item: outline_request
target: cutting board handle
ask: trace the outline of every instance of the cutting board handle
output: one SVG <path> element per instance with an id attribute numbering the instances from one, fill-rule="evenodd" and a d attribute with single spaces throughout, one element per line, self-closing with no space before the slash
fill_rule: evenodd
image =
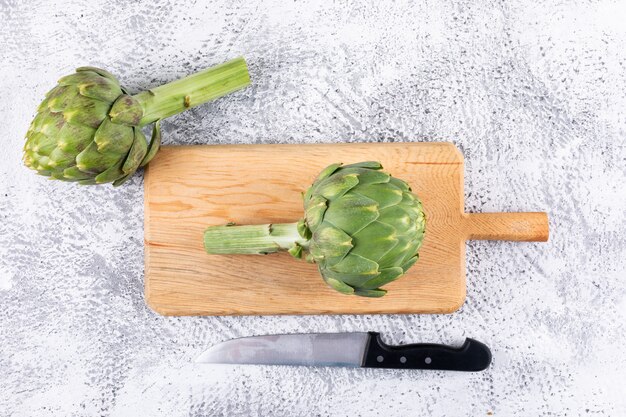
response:
<path id="1" fill-rule="evenodd" d="M 464 214 L 464 222 L 467 240 L 499 240 L 522 241 L 547 241 L 549 234 L 548 214 L 544 212 L 519 212 L 517 213 L 468 213 Z"/>

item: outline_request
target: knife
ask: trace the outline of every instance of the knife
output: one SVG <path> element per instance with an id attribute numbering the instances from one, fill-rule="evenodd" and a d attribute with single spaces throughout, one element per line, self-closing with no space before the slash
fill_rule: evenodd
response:
<path id="1" fill-rule="evenodd" d="M 491 362 L 491 353 L 488 347 L 482 343 L 468 337 L 459 348 L 438 344 L 412 344 L 393 346 L 385 344 L 377 332 L 356 332 L 354 333 L 320 333 L 269 335 L 246 337 L 229 340 L 213 346 L 196 358 L 196 363 L 272 365 L 307 366 L 330 366 L 376 368 L 446 370 L 461 371 L 480 371 L 486 369 Z"/>

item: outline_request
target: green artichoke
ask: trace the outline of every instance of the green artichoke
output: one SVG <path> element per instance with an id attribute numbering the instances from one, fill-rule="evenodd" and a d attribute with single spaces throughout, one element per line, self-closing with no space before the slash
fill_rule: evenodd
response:
<path id="1" fill-rule="evenodd" d="M 250 81 L 246 63 L 242 57 L 200 72 L 180 80 L 131 96 L 108 71 L 92 67 L 81 67 L 73 74 L 60 78 L 57 86 L 48 92 L 27 132 L 23 158 L 25 165 L 50 178 L 87 184 L 112 183 L 118 186 L 125 181 L 140 167 L 145 165 L 156 155 L 161 143 L 159 120 L 247 86 Z M 142 131 L 142 127 L 155 122 L 149 145 Z"/>
<path id="2" fill-rule="evenodd" d="M 381 287 L 401 277 L 417 261 L 425 230 L 425 214 L 420 201 L 406 182 L 383 172 L 379 162 L 363 162 L 344 166 L 335 163 L 324 169 L 304 195 L 304 218 L 297 223 L 235 226 L 231 224 L 208 227 L 204 234 L 204 247 L 209 254 L 264 254 L 286 250 L 294 256 L 317 264 L 321 275 L 328 285 L 341 293 L 372 297 L 381 297 L 387 292 Z"/>

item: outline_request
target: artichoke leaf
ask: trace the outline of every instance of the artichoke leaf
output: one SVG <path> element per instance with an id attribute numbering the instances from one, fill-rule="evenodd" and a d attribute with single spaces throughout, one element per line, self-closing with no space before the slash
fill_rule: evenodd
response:
<path id="1" fill-rule="evenodd" d="M 382 222 L 391 226 L 396 230 L 400 231 L 404 231 L 409 230 L 413 221 L 415 220 L 413 215 L 408 213 L 403 207 L 397 205 L 381 209 L 379 213 L 378 221 Z"/>
<path id="2" fill-rule="evenodd" d="M 31 134 L 31 140 L 29 145 L 29 149 L 38 154 L 48 156 L 57 148 L 57 144 L 54 138 L 48 136 L 38 132 Z"/>
<path id="3" fill-rule="evenodd" d="M 300 236 L 305 239 L 309 239 L 312 237 L 312 233 L 310 229 L 309 229 L 305 220 L 301 218 L 297 224 L 297 230 Z"/>
<path id="4" fill-rule="evenodd" d="M 309 187 L 308 188 L 302 195 L 303 200 L 305 203 L 311 198 L 313 189 L 313 186 Z"/>
<path id="5" fill-rule="evenodd" d="M 305 206 L 305 216 L 307 224 L 311 229 L 316 229 L 322 221 L 325 213 L 327 209 L 327 200 L 323 197 L 319 195 L 316 195 L 310 199 L 310 200 Z"/>
<path id="6" fill-rule="evenodd" d="M 134 140 L 131 146 L 130 150 L 122 168 L 125 174 L 129 174 L 135 172 L 138 168 L 141 162 L 147 153 L 147 145 L 145 137 L 143 133 L 140 128 L 134 128 L 135 134 Z"/>
<path id="7" fill-rule="evenodd" d="M 92 81 L 85 83 L 81 83 L 78 88 L 81 95 L 94 99 L 109 102 L 113 102 L 118 97 L 123 94 L 121 89 L 118 84 L 106 78 L 98 77 L 97 81 Z"/>
<path id="8" fill-rule="evenodd" d="M 406 182 L 402 180 L 394 177 L 390 177 L 389 183 L 394 185 L 404 191 L 411 191 L 411 189 L 407 182 Z"/>
<path id="9" fill-rule="evenodd" d="M 109 79 L 112 81 L 114 81 L 116 85 L 120 85 L 117 79 L 114 75 L 107 71 L 103 69 L 97 67 L 89 66 L 83 66 L 76 69 L 76 72 L 90 71 Z"/>
<path id="10" fill-rule="evenodd" d="M 82 84 L 96 84 L 102 82 L 102 80 L 107 81 L 111 81 L 106 78 L 104 78 L 96 72 L 89 70 L 82 70 L 69 75 L 63 77 L 58 80 L 58 84 L 64 86 L 78 86 Z"/>
<path id="11" fill-rule="evenodd" d="M 351 168 L 350 171 L 354 171 L 358 176 L 358 180 L 360 185 L 377 184 L 381 184 L 388 183 L 391 177 L 390 175 L 383 171 L 367 169 L 363 168 Z"/>
<path id="12" fill-rule="evenodd" d="M 146 154 L 140 164 L 140 168 L 146 165 L 154 158 L 160 148 L 162 138 L 161 133 L 160 124 L 160 120 L 157 120 L 154 125 L 153 128 L 150 143 Z"/>
<path id="13" fill-rule="evenodd" d="M 368 280 L 379 274 L 378 266 L 379 267 L 378 263 L 365 257 L 349 253 L 341 261 L 329 268 L 329 270 L 343 275 L 344 273 L 348 277 L 359 277 L 357 278 L 369 277 Z"/>
<path id="14" fill-rule="evenodd" d="M 414 236 L 410 234 L 406 234 L 397 236 L 397 242 L 396 246 L 379 259 L 378 263 L 384 268 L 395 266 L 401 266 L 407 256 L 414 256 L 415 252 L 412 248 L 415 243 L 413 242 Z"/>
<path id="15" fill-rule="evenodd" d="M 397 237 L 396 229 L 391 226 L 378 221 L 374 221 L 366 227 L 353 235 L 354 248 L 350 253 L 362 256 L 377 262 L 390 251 L 397 246 L 399 241 Z"/>
<path id="16" fill-rule="evenodd" d="M 343 164 L 339 163 L 335 163 L 330 165 L 322 170 L 318 176 L 315 181 L 316 182 L 320 181 L 328 177 L 334 173 Z"/>
<path id="17" fill-rule="evenodd" d="M 369 280 L 360 285 L 359 288 L 368 290 L 375 289 L 382 286 L 387 284 L 401 277 L 405 272 L 404 268 L 398 267 L 394 267 L 381 270 L 380 274 L 376 277 Z"/>
<path id="18" fill-rule="evenodd" d="M 50 160 L 49 166 L 57 167 L 64 167 L 74 162 L 75 158 L 73 154 L 68 153 L 57 147 L 56 149 L 51 152 L 49 156 Z"/>
<path id="19" fill-rule="evenodd" d="M 119 154 L 124 154 L 128 153 L 135 138 L 134 128 L 129 126 L 114 123 L 107 117 L 105 117 L 93 136 L 93 141 L 97 144 L 98 152 L 111 152 Z"/>
<path id="20" fill-rule="evenodd" d="M 50 92 L 47 98 L 47 106 L 50 112 L 63 112 L 70 103 L 72 103 L 78 94 L 78 89 L 74 86 L 57 86 Z"/>
<path id="21" fill-rule="evenodd" d="M 39 132 L 44 124 L 51 113 L 52 112 L 46 111 L 37 114 L 31 123 L 28 130 L 28 134 L 29 136 L 31 132 Z"/>
<path id="22" fill-rule="evenodd" d="M 416 202 L 416 196 L 409 192 L 404 192 L 401 204 L 406 205 L 413 207 L 415 206 Z M 418 209 L 414 211 L 418 212 Z"/>
<path id="23" fill-rule="evenodd" d="M 366 185 L 360 186 L 353 192 L 371 199 L 377 202 L 379 209 L 382 209 L 399 204 L 403 198 L 403 191 L 392 184 L 370 184 Z"/>
<path id="24" fill-rule="evenodd" d="M 58 133 L 57 138 L 57 145 L 66 152 L 76 155 L 83 151 L 93 140 L 96 130 L 88 126 L 76 124 L 65 123 Z"/>
<path id="25" fill-rule="evenodd" d="M 324 215 L 324 221 L 330 223 L 351 235 L 357 232 L 375 220 L 379 217 L 378 204 L 375 200 L 352 193 L 349 193 L 331 202 L 328 206 Z"/>
<path id="26" fill-rule="evenodd" d="M 360 296 L 366 297 L 377 298 L 384 296 L 387 292 L 386 290 L 380 289 L 369 290 L 361 289 L 355 289 L 354 294 Z"/>
<path id="27" fill-rule="evenodd" d="M 405 274 L 407 270 L 416 263 L 419 258 L 419 255 L 417 255 L 411 258 L 403 264 L 402 264 L 401 268 L 404 270 Z"/>
<path id="28" fill-rule="evenodd" d="M 113 104 L 109 112 L 109 116 L 114 123 L 124 124 L 130 126 L 138 126 L 143 116 L 143 109 L 137 99 L 131 95 L 121 94 Z"/>
<path id="29" fill-rule="evenodd" d="M 97 175 L 101 173 L 116 163 L 122 158 L 119 154 L 107 153 L 100 153 L 97 148 L 97 144 L 92 141 L 87 147 L 76 156 L 76 165 L 81 171 Z"/>
<path id="30" fill-rule="evenodd" d="M 355 292 L 354 288 L 342 282 L 331 277 L 325 276 L 323 271 L 320 268 L 320 272 L 325 282 L 331 287 L 337 291 L 341 293 L 349 295 Z"/>
<path id="31" fill-rule="evenodd" d="M 54 170 L 56 171 L 51 171 L 50 178 L 47 179 L 56 179 L 66 181 L 68 180 L 64 177 L 63 172 Z"/>
<path id="32" fill-rule="evenodd" d="M 365 168 L 369 169 L 380 170 L 383 168 L 379 161 L 365 161 L 363 162 L 362 162 L 346 165 L 343 167 L 344 169 L 351 168 Z"/>
<path id="33" fill-rule="evenodd" d="M 40 170 L 36 172 L 39 176 L 40 175 L 48 177 L 52 175 L 52 171 L 46 170 Z"/>
<path id="34" fill-rule="evenodd" d="M 39 132 L 49 137 L 53 138 L 58 136 L 61 129 L 67 124 L 64 117 L 62 113 L 49 113 L 47 117 L 43 121 L 39 127 Z"/>
<path id="35" fill-rule="evenodd" d="M 44 155 L 39 155 L 35 157 L 34 155 L 30 157 L 35 158 L 35 160 L 33 163 L 37 164 L 36 165 L 32 167 L 34 168 L 41 172 L 52 171 L 54 167 L 50 165 L 49 164 L 50 161 L 48 157 Z"/>
<path id="36" fill-rule="evenodd" d="M 120 160 L 116 163 L 95 177 L 95 180 L 97 184 L 107 183 L 112 182 L 125 175 L 122 168 L 124 162 L 124 158 L 120 158 Z"/>
<path id="37" fill-rule="evenodd" d="M 303 247 L 296 243 L 288 251 L 288 253 L 297 259 L 301 259 L 303 256 Z"/>
<path id="38" fill-rule="evenodd" d="M 114 181 L 112 185 L 115 187 L 117 187 L 125 183 L 126 182 L 133 176 L 134 172 L 130 172 L 132 173 L 125 175 L 122 177 Z"/>
<path id="39" fill-rule="evenodd" d="M 48 102 L 49 100 L 47 96 L 39 105 L 37 108 L 37 115 L 34 117 L 36 118 L 40 116 L 43 111 L 49 110 L 48 106 Z"/>
<path id="40" fill-rule="evenodd" d="M 63 174 L 66 179 L 75 180 L 83 180 L 87 179 L 92 178 L 91 174 L 80 171 L 76 166 L 66 168 L 63 172 Z"/>
<path id="41" fill-rule="evenodd" d="M 63 114 L 66 121 L 70 123 L 82 124 L 96 129 L 105 118 L 110 104 L 100 101 L 92 100 L 84 106 L 68 108 L 64 109 Z"/>
<path id="42" fill-rule="evenodd" d="M 359 181 L 356 174 L 351 174 L 349 175 L 338 175 L 332 176 L 323 180 L 317 184 L 313 192 L 322 196 L 328 200 L 332 200 L 343 195 L 359 183 Z"/>
<path id="43" fill-rule="evenodd" d="M 324 257 L 331 258 L 344 257 L 352 248 L 352 238 L 340 229 L 328 224 L 323 224 L 313 233 L 310 250 L 314 257 Z"/>

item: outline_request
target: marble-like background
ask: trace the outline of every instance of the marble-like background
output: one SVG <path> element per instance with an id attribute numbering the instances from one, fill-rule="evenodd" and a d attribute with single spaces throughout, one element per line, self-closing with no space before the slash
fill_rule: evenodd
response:
<path id="1" fill-rule="evenodd" d="M 0 1 L 0 264 L 0 416 L 413 416 L 449 416 L 626 415 L 624 390 L 626 295 L 626 3 L 618 1 L 366 1 L 362 2 L 222 1 Z M 38 102 L 59 77 L 84 64 L 106 67 L 134 93 L 239 55 L 248 59 L 254 84 L 246 90 L 163 122 L 165 144 L 353 142 L 360 141 L 453 141 L 466 155 L 466 211 L 549 211 L 551 231 L 550 243 L 471 242 L 467 248 L 468 298 L 462 309 L 453 315 L 165 318 L 147 308 L 143 294 L 143 188 L 140 174 L 123 187 L 84 187 L 44 180 L 23 167 L 20 160 L 24 134 Z M 189 362 L 208 345 L 230 338 L 263 332 L 380 330 L 390 342 L 429 341 L 460 344 L 466 335 L 486 342 L 494 352 L 493 367 L 479 374 L 273 367 L 197 367 Z"/>

